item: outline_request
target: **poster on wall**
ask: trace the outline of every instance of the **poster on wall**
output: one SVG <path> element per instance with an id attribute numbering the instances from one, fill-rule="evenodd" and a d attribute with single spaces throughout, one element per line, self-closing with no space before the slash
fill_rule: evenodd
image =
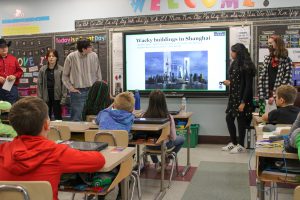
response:
<path id="1" fill-rule="evenodd" d="M 65 33 L 60 35 L 55 35 L 55 47 L 58 52 L 60 56 L 59 64 L 63 66 L 64 64 L 65 59 L 69 54 L 70 53 L 77 50 L 76 45 L 77 40 L 81 38 L 86 38 L 90 40 L 93 46 L 93 50 L 98 56 L 101 68 L 102 75 L 102 79 L 106 81 L 108 80 L 108 71 L 107 46 L 107 42 L 106 33 L 100 32 L 102 33 L 85 33 L 77 34 L 73 32 L 69 33 Z"/>
<path id="2" fill-rule="evenodd" d="M 279 35 L 283 38 L 284 41 L 289 53 L 289 57 L 291 58 L 293 62 L 300 62 L 300 34 L 299 30 L 300 28 L 300 24 L 298 25 L 281 25 L 259 26 L 258 29 L 258 57 L 259 62 L 263 62 L 264 61 L 264 57 L 269 54 L 267 42 L 270 36 L 274 34 Z"/>
<path id="3" fill-rule="evenodd" d="M 24 73 L 20 81 L 18 88 L 19 88 L 19 92 L 21 96 L 26 96 L 30 95 L 35 97 L 37 93 L 37 84 L 38 72 L 41 67 L 47 63 L 46 59 L 45 59 L 48 48 L 53 48 L 53 38 L 50 36 L 31 36 L 25 38 L 19 37 L 21 38 L 4 37 L 8 41 L 13 41 L 9 49 L 9 53 L 16 57 Z"/>
<path id="4" fill-rule="evenodd" d="M 247 47 L 249 51 L 250 49 L 250 38 L 251 40 L 250 26 L 240 26 L 236 27 L 230 27 L 230 47 L 235 44 L 237 43 L 241 43 L 245 45 L 246 49 Z"/>
<path id="5" fill-rule="evenodd" d="M 124 87 L 123 86 L 123 44 L 122 42 L 123 38 L 123 34 L 121 33 L 113 33 L 112 36 L 112 81 L 112 86 L 113 90 L 111 94 L 116 95 L 122 92 Z"/>
<path id="6" fill-rule="evenodd" d="M 261 66 L 264 60 L 265 56 L 269 55 L 268 44 L 268 40 L 270 36 L 274 34 L 279 35 L 282 37 L 285 43 L 285 46 L 288 50 L 289 57 L 290 57 L 292 61 L 294 66 L 293 71 L 293 81 L 295 86 L 299 86 L 300 84 L 300 75 L 299 77 L 300 71 L 300 24 L 296 25 L 276 25 L 262 26 L 258 26 L 257 30 L 258 36 L 257 44 L 258 50 L 258 65 L 260 65 Z"/>

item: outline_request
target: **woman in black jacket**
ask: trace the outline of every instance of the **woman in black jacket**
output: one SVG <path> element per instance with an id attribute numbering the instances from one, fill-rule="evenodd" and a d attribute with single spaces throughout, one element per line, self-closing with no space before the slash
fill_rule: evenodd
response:
<path id="1" fill-rule="evenodd" d="M 243 44 L 237 43 L 231 47 L 231 56 L 233 61 L 229 69 L 229 80 L 225 80 L 224 84 L 230 87 L 229 92 L 229 98 L 228 105 L 226 111 L 226 120 L 228 129 L 230 134 L 231 142 L 226 146 L 221 149 L 225 151 L 230 151 L 230 153 L 238 153 L 245 152 L 244 144 L 244 140 L 246 131 L 246 126 L 250 125 L 252 117 L 253 106 L 252 102 L 253 96 L 253 79 L 256 73 L 255 67 L 250 57 L 250 55 L 247 49 Z M 238 125 L 239 141 L 237 141 L 235 122 L 234 124 L 235 118 L 237 118 Z"/>

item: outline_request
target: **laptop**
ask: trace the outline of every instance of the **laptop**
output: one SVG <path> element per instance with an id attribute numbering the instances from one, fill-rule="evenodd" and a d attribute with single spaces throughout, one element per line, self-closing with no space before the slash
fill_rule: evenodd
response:
<path id="1" fill-rule="evenodd" d="M 171 115 L 175 115 L 179 114 L 179 111 L 169 111 L 170 116 Z"/>
<path id="2" fill-rule="evenodd" d="M 169 121 L 169 118 L 135 118 L 134 120 L 134 124 L 163 124 Z"/>
<path id="3" fill-rule="evenodd" d="M 108 146 L 108 143 L 102 142 L 89 142 L 73 141 L 65 141 L 59 144 L 64 144 L 68 145 L 72 148 L 83 151 L 100 151 L 104 149 Z"/>

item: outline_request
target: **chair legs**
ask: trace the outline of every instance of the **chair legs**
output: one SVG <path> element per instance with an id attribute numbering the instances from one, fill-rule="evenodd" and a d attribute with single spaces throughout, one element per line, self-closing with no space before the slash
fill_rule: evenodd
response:
<path id="1" fill-rule="evenodd" d="M 138 195 L 139 200 L 141 199 L 141 191 L 140 180 L 139 175 L 137 171 L 132 171 L 131 176 L 131 177 L 133 181 L 131 192 L 131 195 L 130 200 L 133 200 L 134 190 L 135 190 L 135 186 L 137 183 Z"/>

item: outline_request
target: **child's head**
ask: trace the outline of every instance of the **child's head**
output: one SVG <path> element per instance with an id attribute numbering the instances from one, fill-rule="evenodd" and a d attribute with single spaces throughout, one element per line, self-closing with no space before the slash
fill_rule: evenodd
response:
<path id="1" fill-rule="evenodd" d="M 296 98 L 297 92 L 297 91 L 293 86 L 289 85 L 281 85 L 281 86 L 277 88 L 276 93 L 276 105 L 279 106 L 279 107 L 293 104 Z"/>
<path id="2" fill-rule="evenodd" d="M 132 112 L 134 108 L 135 101 L 134 97 L 132 93 L 127 91 L 128 92 L 123 92 L 117 95 L 114 100 L 113 107 L 116 109 L 121 110 L 125 110 L 129 112 Z"/>
<path id="3" fill-rule="evenodd" d="M 12 126 L 19 136 L 22 135 L 29 135 L 36 136 L 41 134 L 44 130 L 47 131 L 49 130 L 50 121 L 48 115 L 48 108 L 45 102 L 41 99 L 37 97 L 25 97 L 15 103 L 12 107 L 9 113 L 9 121 Z"/>
<path id="4" fill-rule="evenodd" d="M 164 118 L 168 117 L 168 110 L 166 101 L 165 96 L 163 92 L 159 90 L 154 90 L 150 93 L 149 98 L 149 103 L 148 108 L 144 115 L 145 117 L 160 118 Z"/>

